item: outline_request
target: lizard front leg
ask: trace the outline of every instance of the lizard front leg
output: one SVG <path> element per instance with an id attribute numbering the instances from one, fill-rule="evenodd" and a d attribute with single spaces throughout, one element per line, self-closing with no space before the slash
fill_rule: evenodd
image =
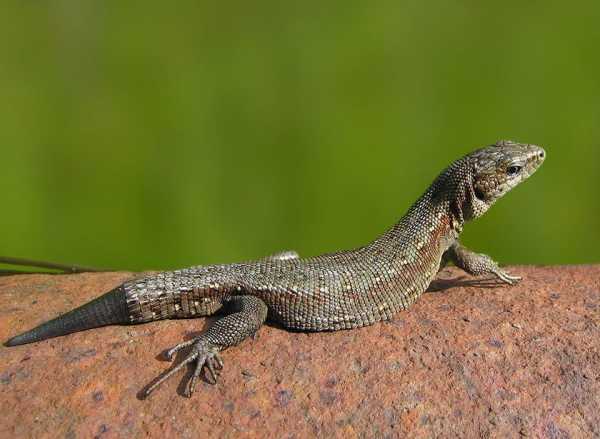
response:
<path id="1" fill-rule="evenodd" d="M 488 256 L 484 254 L 476 253 L 466 248 L 457 241 L 443 254 L 442 262 L 452 261 L 457 266 L 472 275 L 493 274 L 505 283 L 512 285 L 516 284 L 522 277 L 511 275 L 499 267 L 497 263 Z"/>
<path id="2" fill-rule="evenodd" d="M 226 304 L 230 314 L 217 321 L 204 333 L 194 339 L 178 344 L 167 352 L 166 357 L 171 359 L 175 353 L 181 349 L 191 345 L 193 346 L 191 351 L 184 360 L 168 372 L 145 391 L 144 396 L 147 396 L 166 380 L 190 362 L 196 362 L 196 367 L 192 376 L 189 381 L 186 393 L 188 397 L 193 393 L 196 382 L 205 366 L 214 384 L 217 378 L 215 369 L 222 369 L 223 365 L 219 352 L 227 348 L 238 344 L 255 333 L 266 320 L 267 312 L 267 306 L 261 299 L 251 296 L 234 296 L 226 300 Z"/>

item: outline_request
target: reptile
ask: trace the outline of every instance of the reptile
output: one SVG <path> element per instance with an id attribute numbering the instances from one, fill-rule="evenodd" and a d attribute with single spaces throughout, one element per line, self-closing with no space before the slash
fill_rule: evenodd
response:
<path id="1" fill-rule="evenodd" d="M 128 281 L 94 300 L 7 341 L 6 346 L 21 345 L 92 328 L 115 324 L 134 324 L 164 319 L 208 316 L 219 312 L 225 314 L 199 336 L 181 343 L 166 351 L 169 360 L 181 349 L 190 348 L 182 361 L 166 372 L 144 391 L 146 397 L 166 380 L 188 364 L 196 363 L 186 386 L 186 395 L 191 397 L 200 374 L 205 370 L 208 382 L 215 383 L 223 367 L 221 352 L 255 334 L 267 319 L 291 330 L 310 331 L 329 331 L 358 328 L 391 318 L 399 311 L 407 309 L 426 290 L 441 268 L 450 262 L 472 275 L 492 275 L 500 281 L 512 285 L 522 279 L 505 271 L 489 256 L 473 252 L 462 245 L 458 239 L 465 223 L 482 215 L 500 198 L 535 172 L 545 160 L 546 153 L 541 146 L 499 140 L 495 144 L 478 149 L 457 160 L 445 169 L 399 221 L 375 240 L 359 248 L 301 259 L 295 251 L 288 251 L 253 261 L 229 264 L 199 266 L 173 271 L 161 272 Z"/>

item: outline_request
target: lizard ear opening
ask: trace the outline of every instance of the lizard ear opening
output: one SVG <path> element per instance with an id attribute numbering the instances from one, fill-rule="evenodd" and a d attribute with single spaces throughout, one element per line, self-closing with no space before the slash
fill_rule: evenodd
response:
<path id="1" fill-rule="evenodd" d="M 483 193 L 480 188 L 476 187 L 474 189 L 474 194 L 477 199 L 481 201 L 485 201 L 485 197 Z"/>
<path id="2" fill-rule="evenodd" d="M 480 184 L 476 181 L 468 190 L 465 206 L 465 220 L 472 220 L 482 215 L 489 209 L 490 205 L 490 201 Z"/>

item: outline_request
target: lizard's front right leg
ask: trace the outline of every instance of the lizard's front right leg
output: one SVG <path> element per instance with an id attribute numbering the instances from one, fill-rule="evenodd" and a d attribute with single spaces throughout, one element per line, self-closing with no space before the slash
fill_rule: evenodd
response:
<path id="1" fill-rule="evenodd" d="M 144 396 L 148 396 L 152 392 L 161 384 L 187 364 L 196 361 L 196 367 L 192 376 L 189 380 L 186 393 L 188 397 L 193 393 L 197 380 L 203 368 L 206 368 L 214 384 L 217 378 L 215 369 L 221 369 L 224 365 L 218 353 L 228 347 L 236 345 L 255 333 L 265 321 L 267 316 L 267 306 L 261 299 L 251 296 L 234 296 L 226 300 L 226 304 L 231 313 L 214 323 L 207 331 L 196 338 L 179 344 L 167 351 L 167 356 L 170 360 L 176 352 L 183 348 L 192 345 L 192 349 L 185 359 L 144 391 Z"/>
<path id="2" fill-rule="evenodd" d="M 510 285 L 515 285 L 522 277 L 511 275 L 499 267 L 497 263 L 488 256 L 484 254 L 476 253 L 464 247 L 457 241 L 446 251 L 442 258 L 442 267 L 446 262 L 451 261 L 457 266 L 472 275 L 493 274 L 502 281 Z"/>

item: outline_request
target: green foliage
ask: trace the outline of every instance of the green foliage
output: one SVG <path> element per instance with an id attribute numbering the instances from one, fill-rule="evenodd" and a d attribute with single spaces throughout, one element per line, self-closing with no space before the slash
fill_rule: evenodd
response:
<path id="1" fill-rule="evenodd" d="M 289 248 L 307 255 L 362 245 L 392 225 L 447 163 L 477 147 L 505 138 L 546 146 L 548 159 L 538 174 L 497 204 L 485 217 L 465 228 L 464 243 L 505 263 L 576 263 L 600 261 L 600 55 L 600 2 L 487 2 L 441 1 L 322 2 L 93 2 L 89 1 L 5 2 L 0 18 L 0 142 L 2 202 L 0 254 L 130 269 L 165 268 L 248 259 Z"/>

